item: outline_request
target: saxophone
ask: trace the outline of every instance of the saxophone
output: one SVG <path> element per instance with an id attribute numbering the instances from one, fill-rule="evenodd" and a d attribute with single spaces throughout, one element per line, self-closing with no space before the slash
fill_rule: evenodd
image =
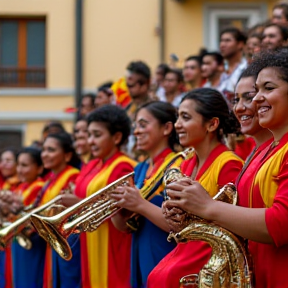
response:
<path id="1" fill-rule="evenodd" d="M 168 237 L 168 241 L 174 240 L 178 243 L 184 243 L 195 240 L 207 242 L 212 247 L 212 255 L 207 264 L 204 265 L 199 274 L 192 274 L 184 276 L 180 280 L 180 288 L 188 287 L 199 288 L 252 288 L 252 277 L 250 261 L 250 256 L 244 240 L 240 237 L 212 222 L 194 215 L 187 214 L 186 222 L 188 226 L 177 233 L 171 232 Z M 214 200 L 221 201 L 234 205 L 237 203 L 237 193 L 236 188 L 231 182 L 222 188 L 213 198 Z M 165 179 L 166 184 L 173 182 L 185 177 L 179 170 L 174 169 L 167 172 Z"/>

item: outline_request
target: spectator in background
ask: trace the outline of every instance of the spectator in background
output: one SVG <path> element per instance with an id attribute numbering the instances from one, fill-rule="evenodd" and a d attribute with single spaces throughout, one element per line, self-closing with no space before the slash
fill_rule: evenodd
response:
<path id="1" fill-rule="evenodd" d="M 95 108 L 98 108 L 106 104 L 113 104 L 114 100 L 115 102 L 114 95 L 114 94 L 111 88 L 111 86 L 114 84 L 111 82 L 107 82 L 99 87 L 98 90 L 97 94 L 95 98 L 94 103 Z"/>
<path id="2" fill-rule="evenodd" d="M 190 90 L 201 87 L 202 83 L 201 68 L 201 57 L 199 56 L 189 56 L 185 61 L 183 71 L 184 82 L 185 82 L 187 90 L 191 91 Z"/>
<path id="3" fill-rule="evenodd" d="M 246 43 L 245 50 L 245 56 L 248 63 L 249 64 L 251 63 L 254 53 L 260 51 L 262 38 L 261 34 L 253 33 L 250 35 L 249 35 Z"/>
<path id="4" fill-rule="evenodd" d="M 278 3 L 280 4 L 276 4 L 273 8 L 273 10 L 271 22 L 274 23 L 281 25 L 283 25 L 287 26 L 288 24 L 288 4 L 286 3 Z"/>
<path id="5" fill-rule="evenodd" d="M 67 132 L 66 131 L 64 127 L 61 122 L 57 121 L 49 121 L 44 127 L 42 131 L 42 141 L 43 143 L 49 134 L 54 134 L 63 132 Z"/>
<path id="6" fill-rule="evenodd" d="M 75 123 L 74 130 L 74 135 L 73 133 L 74 139 L 74 147 L 76 152 L 78 156 L 81 160 L 82 164 L 83 165 L 87 164 L 91 159 L 91 153 L 90 146 L 88 142 L 88 123 L 85 117 L 81 119 L 77 119 L 79 120 Z"/>
<path id="7" fill-rule="evenodd" d="M 208 52 L 208 53 L 204 55 L 202 62 L 201 68 L 202 72 L 202 77 L 206 79 L 207 80 L 203 87 L 208 88 L 213 88 L 218 89 L 221 83 L 222 74 L 224 71 L 224 60 L 222 55 L 218 52 Z"/>
<path id="8" fill-rule="evenodd" d="M 274 50 L 281 47 L 285 46 L 287 43 L 288 36 L 288 32 L 287 28 L 281 25 L 273 23 L 266 25 L 263 32 L 262 39 L 262 47 L 263 49 Z"/>
<path id="9" fill-rule="evenodd" d="M 79 109 L 79 114 L 81 117 L 85 116 L 91 112 L 95 109 L 94 103 L 95 95 L 94 93 L 87 93 L 82 96 L 80 110 Z"/>
<path id="10" fill-rule="evenodd" d="M 160 99 L 164 97 L 165 97 L 165 90 L 163 86 L 164 86 L 164 81 L 166 73 L 170 70 L 168 69 L 170 69 L 168 65 L 164 63 L 162 63 L 157 66 L 155 75 L 151 86 L 152 92 L 152 94 L 154 90 L 155 96 L 159 98 Z"/>
<path id="11" fill-rule="evenodd" d="M 220 35 L 220 51 L 224 59 L 225 70 L 222 83 L 219 88 L 228 100 L 229 100 L 233 97 L 236 84 L 241 74 L 247 67 L 247 60 L 243 57 L 244 49 L 247 38 L 245 34 L 242 31 L 235 27 L 231 27 L 223 30 Z"/>
<path id="12" fill-rule="evenodd" d="M 183 84 L 184 86 L 182 71 L 179 69 L 170 69 L 166 74 L 164 79 L 163 86 L 165 93 L 163 97 L 159 97 L 159 100 L 165 102 L 171 103 L 174 107 L 179 107 L 181 101 L 184 95 L 183 90 Z"/>
<path id="13" fill-rule="evenodd" d="M 151 73 L 150 69 L 147 64 L 141 61 L 136 61 L 130 63 L 127 68 L 129 74 L 126 80 L 126 84 L 129 90 L 129 93 L 131 97 L 131 103 L 127 106 L 126 110 L 128 115 L 133 122 L 134 120 L 136 111 L 142 104 L 146 103 L 150 100 L 149 95 L 150 81 Z"/>

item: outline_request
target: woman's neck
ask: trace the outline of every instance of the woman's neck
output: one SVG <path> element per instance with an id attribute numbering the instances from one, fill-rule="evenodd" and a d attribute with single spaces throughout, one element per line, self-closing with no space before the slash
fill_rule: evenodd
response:
<path id="1" fill-rule="evenodd" d="M 61 165 L 54 169 L 51 169 L 54 174 L 58 174 L 65 170 L 67 166 L 67 163 L 65 162 L 66 163 L 62 163 Z"/>
<path id="2" fill-rule="evenodd" d="M 257 148 L 264 143 L 273 137 L 273 135 L 270 130 L 264 128 L 265 129 L 261 129 L 259 132 L 252 136 L 256 143 L 256 146 Z"/>
<path id="3" fill-rule="evenodd" d="M 148 154 L 150 159 L 152 160 L 163 151 L 167 148 L 169 148 L 169 146 L 167 142 L 163 143 L 162 143 L 152 150 L 152 149 L 149 151 L 147 151 Z"/>
<path id="4" fill-rule="evenodd" d="M 197 170 L 199 171 L 209 156 L 210 154 L 220 143 L 216 138 L 212 139 L 208 139 L 208 138 L 201 143 L 196 147 L 194 147 L 195 151 L 197 155 L 198 161 L 198 166 Z"/>

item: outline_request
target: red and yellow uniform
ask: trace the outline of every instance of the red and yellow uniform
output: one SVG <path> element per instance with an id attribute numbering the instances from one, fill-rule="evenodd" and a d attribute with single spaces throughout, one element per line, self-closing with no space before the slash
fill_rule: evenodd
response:
<path id="1" fill-rule="evenodd" d="M 9 288 L 13 287 L 12 280 L 12 263 L 11 248 L 9 247 L 4 250 L 6 251 L 0 251 L 0 287 L 3 288 Z M 14 176 L 9 178 L 5 179 L 2 178 L 2 184 L 0 187 L 0 191 L 3 190 L 8 190 L 14 192 L 17 188 L 20 183 L 18 177 Z"/>
<path id="2" fill-rule="evenodd" d="M 248 137 L 244 136 L 242 141 L 236 141 L 236 146 L 234 151 L 236 155 L 237 155 L 242 159 L 245 161 L 250 154 L 253 150 L 255 148 L 256 144 L 253 138 L 252 137 Z"/>
<path id="3" fill-rule="evenodd" d="M 181 243 L 161 261 L 159 263 L 150 274 L 148 278 L 148 287 L 151 288 L 170 288 L 179 287 L 179 280 L 184 276 L 190 274 L 197 274 L 204 265 L 209 261 L 211 254 L 211 248 L 207 243 L 200 241 L 192 241 L 185 244 Z M 216 195 L 220 188 L 229 182 L 235 183 L 236 178 L 241 170 L 243 163 L 241 159 L 223 145 L 219 144 L 210 154 L 201 168 L 196 175 L 195 180 L 199 182 L 212 197 Z M 197 164 L 197 155 L 195 154 L 192 158 L 183 162 L 181 166 L 181 170 L 185 175 L 190 176 Z"/>
<path id="4" fill-rule="evenodd" d="M 50 201 L 63 192 L 63 190 L 69 189 L 71 183 L 74 184 L 79 174 L 79 170 L 71 166 L 67 165 L 65 169 L 59 173 L 55 174 L 51 173 L 50 178 L 45 184 L 42 195 L 38 195 L 36 201 L 39 207 L 40 206 Z M 57 281 L 58 275 L 58 270 L 54 264 L 57 256 L 55 251 L 52 260 L 51 247 L 47 245 L 46 257 L 44 281 L 44 288 L 57 287 L 55 284 L 59 279 Z M 51 278 L 52 264 L 53 259 L 53 269 L 52 276 Z M 62 264 L 56 263 L 60 266 Z M 70 263 L 71 267 L 72 269 L 72 265 Z"/>
<path id="5" fill-rule="evenodd" d="M 131 235 L 126 234 L 119 231 L 114 227 L 110 219 L 102 224 L 97 230 L 91 233 L 81 233 L 80 237 L 81 241 L 82 283 L 82 287 L 87 288 L 125 288 L 130 287 L 129 281 L 130 275 L 130 261 Z M 75 194 L 79 197 L 83 198 L 87 197 L 123 176 L 133 171 L 136 162 L 120 152 L 116 152 L 113 156 L 103 163 L 102 159 L 95 159 L 90 161 L 81 172 L 76 184 Z"/>
<path id="6" fill-rule="evenodd" d="M 27 250 L 20 246 L 17 241 L 13 241 L 12 246 L 12 255 L 13 277 L 13 282 L 14 288 L 24 288 L 28 287 L 41 288 L 43 287 L 43 274 L 45 258 L 46 244 L 44 240 L 36 233 L 32 233 L 29 238 L 32 244 L 31 249 Z M 24 183 L 20 184 L 16 190 L 16 192 L 22 195 L 24 205 L 27 206 L 34 203 L 38 195 L 43 188 L 44 182 L 40 177 L 31 183 Z"/>
<path id="7" fill-rule="evenodd" d="M 265 219 L 268 231 L 275 244 L 264 244 L 252 241 L 249 241 L 249 250 L 253 258 L 255 286 L 257 288 L 277 288 L 288 287 L 288 278 L 286 274 L 288 268 L 288 208 L 288 134 L 285 134 L 279 142 L 275 143 L 274 142 L 261 152 L 253 161 L 250 168 L 251 173 L 244 173 L 238 185 L 239 188 L 240 204 L 246 207 L 257 208 L 266 208 Z M 249 188 L 243 184 L 246 180 L 250 186 Z"/>
<path id="8" fill-rule="evenodd" d="M 37 196 L 41 190 L 44 184 L 44 181 L 40 178 L 37 179 L 31 183 L 22 183 L 17 187 L 16 192 L 22 195 L 23 202 L 24 206 L 29 206 L 27 205 L 33 204 L 36 199 Z"/>

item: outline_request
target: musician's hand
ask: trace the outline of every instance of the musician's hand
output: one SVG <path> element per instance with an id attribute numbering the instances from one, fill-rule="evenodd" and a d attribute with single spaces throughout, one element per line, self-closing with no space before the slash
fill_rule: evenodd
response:
<path id="1" fill-rule="evenodd" d="M 62 195 L 61 196 L 61 200 L 59 204 L 64 205 L 62 206 L 69 207 L 75 205 L 77 203 L 82 200 L 82 199 L 78 197 L 74 194 L 64 194 Z"/>
<path id="2" fill-rule="evenodd" d="M 187 218 L 187 213 L 185 212 L 181 209 L 175 207 L 169 208 L 167 207 L 166 202 L 168 201 L 164 201 L 162 205 L 162 212 L 169 226 L 170 230 L 170 231 L 175 232 L 173 233 L 179 232 L 187 226 L 185 221 Z"/>
<path id="3" fill-rule="evenodd" d="M 22 210 L 23 210 L 24 205 L 23 207 L 22 197 L 15 193 L 8 191 L 4 192 L 6 193 L 1 193 L 0 200 L 0 210 L 1 214 L 5 217 L 10 213 L 17 214 Z"/>
<path id="4" fill-rule="evenodd" d="M 140 194 L 140 190 L 135 187 L 124 186 L 120 186 L 115 189 L 110 195 L 113 198 L 117 201 L 117 206 L 123 208 L 125 208 L 129 210 L 134 212 L 138 212 L 138 208 L 145 199 L 144 200 Z"/>
<path id="5" fill-rule="evenodd" d="M 171 209 L 175 207 L 179 208 L 191 214 L 199 216 L 203 218 L 207 218 L 207 213 L 209 210 L 210 205 L 214 205 L 214 201 L 207 192 L 201 185 L 201 184 L 195 181 L 192 181 L 192 184 L 184 186 L 177 182 L 169 184 L 166 188 L 167 195 L 172 199 L 166 201 L 165 205 L 166 205 L 167 209 Z"/>

